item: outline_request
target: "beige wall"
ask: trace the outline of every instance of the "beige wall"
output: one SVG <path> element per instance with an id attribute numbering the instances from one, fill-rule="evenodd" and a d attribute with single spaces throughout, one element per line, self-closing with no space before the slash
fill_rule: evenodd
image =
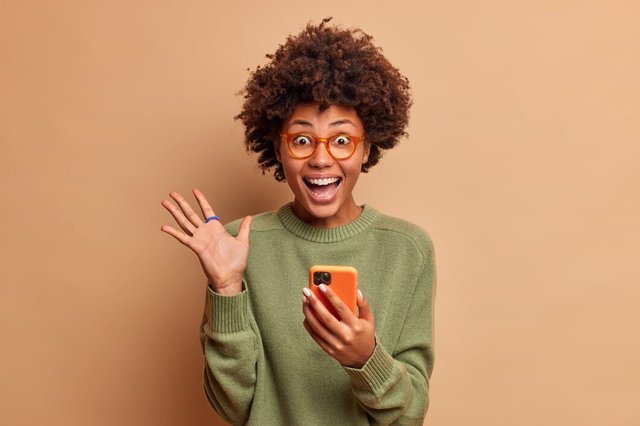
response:
<path id="1" fill-rule="evenodd" d="M 298 31 L 307 21 L 333 15 L 339 24 L 359 26 L 373 35 L 391 60 L 411 79 L 415 101 L 409 138 L 360 181 L 356 199 L 424 226 L 435 240 L 438 264 L 437 355 L 428 425 L 639 425 L 640 319 L 638 315 L 640 238 L 640 106 L 639 8 L 636 1 L 477 1 L 411 2 L 328 1 L 311 3 L 168 1 L 38 1 L 0 3 L 0 180 L 1 184 L 0 423 L 4 425 L 219 425 L 201 390 L 202 359 L 197 337 L 204 283 L 196 257 L 158 230 L 171 220 L 159 203 L 172 190 L 204 189 L 224 220 L 276 207 L 289 199 L 288 188 L 259 173 L 241 145 L 241 128 L 233 119 L 242 100 L 235 94 L 249 74 L 289 33 Z"/>

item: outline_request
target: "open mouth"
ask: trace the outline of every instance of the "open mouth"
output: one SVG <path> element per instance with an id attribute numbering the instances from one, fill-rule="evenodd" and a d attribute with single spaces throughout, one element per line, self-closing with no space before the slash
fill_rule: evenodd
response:
<path id="1" fill-rule="evenodd" d="M 304 182 L 312 196 L 319 200 L 327 200 L 333 197 L 337 191 L 341 183 L 342 179 L 338 177 L 332 177 L 330 178 L 303 178 Z"/>

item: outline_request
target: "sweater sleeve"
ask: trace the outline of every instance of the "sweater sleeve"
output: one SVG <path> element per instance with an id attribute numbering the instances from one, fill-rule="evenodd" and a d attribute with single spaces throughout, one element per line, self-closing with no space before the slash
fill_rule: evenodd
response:
<path id="1" fill-rule="evenodd" d="M 432 342 L 433 330 L 433 305 L 435 286 L 435 270 L 432 258 L 426 260 L 417 283 L 397 344 L 391 355 L 378 339 L 373 355 L 360 370 L 344 367 L 351 380 L 354 396 L 362 407 L 370 416 L 373 424 L 422 425 L 428 406 L 429 379 L 433 368 L 434 355 Z"/>
<path id="2" fill-rule="evenodd" d="M 200 339 L 205 358 L 204 379 L 204 388 L 210 404 L 221 417 L 232 424 L 246 424 L 254 394 L 256 379 L 256 366 L 258 354 L 258 339 L 251 325 L 247 290 L 243 282 L 244 291 L 234 296 L 224 296 L 216 293 L 208 286 L 204 314 L 200 332 Z"/>

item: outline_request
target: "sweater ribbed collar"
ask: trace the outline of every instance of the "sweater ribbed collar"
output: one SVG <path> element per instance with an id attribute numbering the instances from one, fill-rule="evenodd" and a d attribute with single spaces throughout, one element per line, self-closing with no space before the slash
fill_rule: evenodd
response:
<path id="1" fill-rule="evenodd" d="M 319 228 L 311 226 L 297 217 L 293 212 L 291 202 L 278 209 L 277 215 L 284 228 L 293 234 L 308 241 L 323 243 L 330 243 L 344 240 L 356 235 L 365 230 L 376 220 L 378 214 L 375 209 L 365 204 L 361 213 L 355 220 L 345 225 L 334 228 Z"/>

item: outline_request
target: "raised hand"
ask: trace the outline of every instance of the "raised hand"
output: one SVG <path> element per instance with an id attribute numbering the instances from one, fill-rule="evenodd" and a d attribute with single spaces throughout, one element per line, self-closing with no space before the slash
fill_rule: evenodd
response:
<path id="1" fill-rule="evenodd" d="M 237 239 L 230 235 L 218 220 L 212 220 L 206 223 L 193 210 L 187 201 L 179 193 L 173 192 L 169 194 L 178 206 L 167 200 L 162 200 L 161 205 L 167 209 L 175 219 L 183 232 L 167 225 L 161 226 L 161 231 L 167 233 L 192 250 L 198 257 L 208 281 L 217 293 L 225 295 L 232 295 L 242 291 L 242 276 L 246 267 L 249 249 L 249 237 L 251 216 L 246 216 L 241 223 Z M 215 216 L 214 212 L 203 193 L 194 188 L 193 192 L 199 204 L 205 218 Z"/>
<path id="2" fill-rule="evenodd" d="M 321 284 L 320 288 L 324 293 L 327 299 L 333 306 L 340 316 L 341 320 L 334 317 L 314 294 L 306 288 L 303 289 L 303 308 L 304 318 L 303 325 L 312 338 L 324 351 L 343 365 L 354 368 L 362 368 L 372 355 L 375 349 L 375 342 L 374 317 L 368 302 L 359 291 L 357 302 L 359 312 L 358 316 L 354 315 L 348 307 L 329 286 Z"/>

